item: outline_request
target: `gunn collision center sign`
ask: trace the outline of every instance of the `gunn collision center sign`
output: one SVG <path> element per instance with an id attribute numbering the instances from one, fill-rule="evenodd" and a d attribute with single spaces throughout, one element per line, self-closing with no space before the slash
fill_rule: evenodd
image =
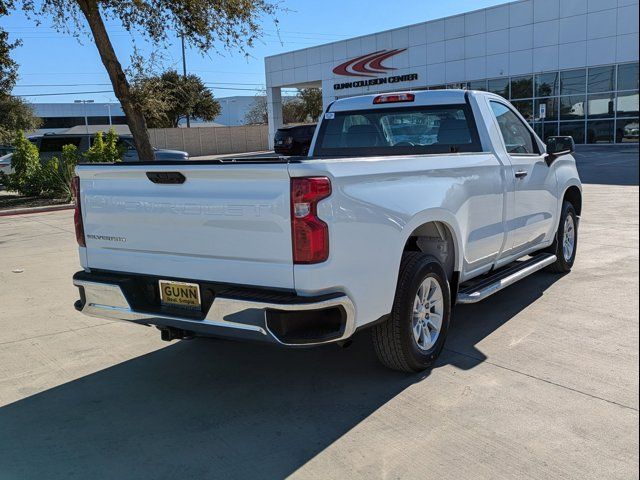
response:
<path id="1" fill-rule="evenodd" d="M 384 66 L 382 62 L 396 55 L 405 51 L 407 49 L 394 49 L 392 50 L 381 50 L 351 59 L 337 66 L 333 69 L 333 73 L 337 75 L 354 77 L 368 77 L 366 79 L 334 84 L 334 90 L 338 90 L 376 85 L 397 83 L 417 80 L 419 76 L 415 73 L 402 75 L 380 76 L 379 75 L 388 73 L 396 68 Z"/>

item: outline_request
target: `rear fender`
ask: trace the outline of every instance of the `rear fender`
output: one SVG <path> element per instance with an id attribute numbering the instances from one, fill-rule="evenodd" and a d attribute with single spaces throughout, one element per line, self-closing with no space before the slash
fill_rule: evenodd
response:
<path id="1" fill-rule="evenodd" d="M 404 248 L 408 240 L 419 227 L 428 223 L 438 222 L 444 225 L 449 231 L 453 240 L 455 249 L 454 256 L 454 271 L 461 271 L 463 267 L 463 245 L 461 241 L 462 235 L 456 218 L 452 213 L 442 209 L 428 209 L 420 212 L 413 217 L 404 227 L 402 231 L 403 239 L 397 257 L 398 271 Z"/>

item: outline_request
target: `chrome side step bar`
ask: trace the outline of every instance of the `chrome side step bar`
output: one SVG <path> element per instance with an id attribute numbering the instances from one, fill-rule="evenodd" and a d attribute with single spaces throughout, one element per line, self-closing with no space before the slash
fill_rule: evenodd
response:
<path id="1" fill-rule="evenodd" d="M 457 303 L 462 304 L 468 304 L 480 302 L 488 297 L 501 290 L 536 272 L 553 263 L 557 260 L 556 255 L 550 254 L 539 254 L 526 261 L 519 262 L 480 281 L 467 287 L 463 285 L 457 296 Z"/>

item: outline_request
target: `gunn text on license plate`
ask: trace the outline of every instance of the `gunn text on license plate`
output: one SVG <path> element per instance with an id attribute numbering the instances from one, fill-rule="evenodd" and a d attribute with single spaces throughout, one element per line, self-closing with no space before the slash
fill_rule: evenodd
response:
<path id="1" fill-rule="evenodd" d="M 180 282 L 164 280 L 159 280 L 159 285 L 161 304 L 167 306 L 178 307 L 190 309 L 199 309 L 201 306 L 200 292 L 198 284 Z"/>

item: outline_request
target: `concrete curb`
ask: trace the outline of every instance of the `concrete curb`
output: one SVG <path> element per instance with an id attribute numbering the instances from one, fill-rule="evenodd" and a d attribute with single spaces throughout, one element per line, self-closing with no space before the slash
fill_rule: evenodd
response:
<path id="1" fill-rule="evenodd" d="M 39 207 L 21 208 L 17 208 L 5 210 L 0 210 L 0 217 L 30 214 L 39 213 L 43 213 L 55 211 L 66 210 L 72 209 L 76 206 L 73 204 L 62 204 L 64 205 L 43 206 Z"/>

